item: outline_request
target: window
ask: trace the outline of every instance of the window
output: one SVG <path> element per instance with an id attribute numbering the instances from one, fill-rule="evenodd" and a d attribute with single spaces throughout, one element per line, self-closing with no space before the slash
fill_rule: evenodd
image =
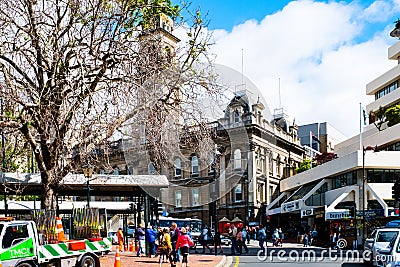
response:
<path id="1" fill-rule="evenodd" d="M 128 166 L 127 170 L 128 168 L 128 175 L 133 175 L 134 170 L 133 166 Z"/>
<path id="2" fill-rule="evenodd" d="M 269 197 L 269 203 L 273 202 L 272 201 L 274 191 L 274 187 L 273 186 L 269 186 L 269 194 L 268 199 Z"/>
<path id="3" fill-rule="evenodd" d="M 175 161 L 174 165 L 175 171 L 175 175 L 176 177 L 180 177 L 181 175 L 181 162 L 180 158 L 176 158 Z"/>
<path id="4" fill-rule="evenodd" d="M 198 162 L 198 158 L 197 156 L 193 156 L 192 159 L 192 174 L 198 174 L 199 169 Z"/>
<path id="5" fill-rule="evenodd" d="M 242 191 L 242 186 L 243 185 L 239 184 L 235 186 L 234 191 L 234 200 L 235 202 L 239 202 L 243 200 Z"/>
<path id="6" fill-rule="evenodd" d="M 234 152 L 234 169 L 236 170 L 241 169 L 241 151 L 240 149 L 236 149 Z"/>
<path id="7" fill-rule="evenodd" d="M 24 225 L 11 225 L 7 227 L 4 235 L 2 244 L 2 248 L 7 248 L 15 245 L 19 243 L 20 243 L 29 237 L 28 231 L 27 224 L 22 224 Z"/>
<path id="8" fill-rule="evenodd" d="M 176 191 L 175 194 L 175 206 L 178 208 L 182 206 L 181 202 L 182 196 L 182 192 L 180 191 Z"/>
<path id="9" fill-rule="evenodd" d="M 235 108 L 234 115 L 234 122 L 236 123 L 240 122 L 240 115 L 238 110 L 236 109 Z"/>
<path id="10" fill-rule="evenodd" d="M 199 197 L 199 190 L 197 187 L 196 189 L 192 189 L 192 202 L 193 206 L 198 206 L 200 204 Z"/>
<path id="11" fill-rule="evenodd" d="M 155 167 L 153 162 L 150 162 L 148 166 L 148 174 L 150 175 L 154 175 L 155 173 Z"/>
<path id="12" fill-rule="evenodd" d="M 214 154 L 211 154 L 210 157 L 210 166 L 209 173 L 214 173 L 215 171 L 215 167 L 216 163 L 215 160 L 216 158 Z"/>

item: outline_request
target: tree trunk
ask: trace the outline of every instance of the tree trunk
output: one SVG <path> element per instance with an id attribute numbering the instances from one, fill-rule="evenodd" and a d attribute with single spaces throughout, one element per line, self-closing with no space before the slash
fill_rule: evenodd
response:
<path id="1" fill-rule="evenodd" d="M 41 175 L 42 181 L 41 208 L 47 210 L 55 210 L 57 205 L 56 200 L 54 189 L 51 185 L 51 182 L 53 178 L 49 172 L 42 172 Z"/>

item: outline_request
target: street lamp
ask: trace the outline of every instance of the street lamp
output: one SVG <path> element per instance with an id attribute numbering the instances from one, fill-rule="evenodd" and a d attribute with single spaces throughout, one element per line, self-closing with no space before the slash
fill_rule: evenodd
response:
<path id="1" fill-rule="evenodd" d="M 363 227 L 362 234 L 362 240 L 364 244 L 365 236 L 365 220 L 366 222 L 365 213 L 365 202 L 366 198 L 365 183 L 366 179 L 365 166 L 365 159 L 366 151 L 371 150 L 372 150 L 375 152 L 379 152 L 378 147 L 376 146 L 374 147 L 370 146 L 364 147 L 363 145 L 363 149 L 362 168 L 362 173 L 363 181 L 362 188 L 363 192 L 362 197 L 363 202 L 362 205 L 362 229 Z"/>
<path id="2" fill-rule="evenodd" d="M 90 205 L 90 190 L 89 182 L 93 174 L 93 167 L 90 165 L 85 165 L 87 166 L 83 166 L 82 168 L 84 176 L 87 180 L 86 186 L 87 192 L 87 206 L 89 209 Z"/>

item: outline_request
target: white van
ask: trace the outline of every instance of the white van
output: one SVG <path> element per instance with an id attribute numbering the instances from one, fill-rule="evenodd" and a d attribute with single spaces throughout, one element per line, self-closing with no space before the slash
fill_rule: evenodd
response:
<path id="1" fill-rule="evenodd" d="M 400 237 L 400 229 L 392 228 L 383 228 L 374 230 L 372 234 L 365 240 L 364 247 L 364 261 L 373 265 L 381 265 L 377 263 L 377 259 L 379 260 L 378 256 L 381 250 L 388 248 L 389 244 Z"/>
<path id="2" fill-rule="evenodd" d="M 389 244 L 386 248 L 384 248 L 380 249 L 378 254 L 376 257 L 376 265 L 378 266 L 391 267 L 400 266 L 400 230 L 399 228 L 399 233 Z"/>

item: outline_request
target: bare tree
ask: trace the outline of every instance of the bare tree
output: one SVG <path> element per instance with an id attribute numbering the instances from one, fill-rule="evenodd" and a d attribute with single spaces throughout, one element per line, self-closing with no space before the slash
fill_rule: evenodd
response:
<path id="1" fill-rule="evenodd" d="M 165 45 L 158 30 L 153 26 L 162 13 L 172 18 L 180 17 L 179 9 L 168 0 L 41 0 L 1 0 L 0 8 L 0 95 L 4 102 L 4 110 L 0 118 L 0 126 L 26 141 L 32 150 L 42 179 L 42 208 L 55 209 L 55 193 L 62 178 L 69 172 L 78 171 L 71 158 L 78 153 L 81 161 L 86 162 L 95 148 L 107 143 L 119 131 L 124 134 L 123 126 L 128 124 L 143 125 L 143 118 L 152 118 L 145 123 L 146 137 L 153 146 L 158 146 L 161 140 L 176 137 L 164 135 L 157 130 L 163 125 L 167 116 L 187 114 L 192 119 L 175 120 L 175 128 L 184 126 L 199 118 L 194 99 L 219 93 L 212 85 L 208 72 L 193 66 L 196 61 L 207 56 L 208 36 L 203 30 L 204 22 L 196 11 L 187 29 L 188 40 L 181 50 L 171 51 Z M 167 139 L 160 143 L 169 143 Z"/>

